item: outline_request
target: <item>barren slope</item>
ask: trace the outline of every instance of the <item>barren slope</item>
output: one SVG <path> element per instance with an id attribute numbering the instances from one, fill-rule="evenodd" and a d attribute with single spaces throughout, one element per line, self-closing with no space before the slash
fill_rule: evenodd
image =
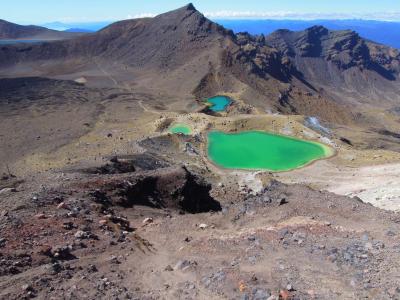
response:
<path id="1" fill-rule="evenodd" d="M 351 102 L 376 105 L 379 100 L 379 105 L 391 105 L 399 102 L 399 66 L 400 55 L 397 50 L 362 39 L 355 31 L 332 31 L 320 26 L 314 26 L 304 31 L 298 32 L 293 32 L 286 30 L 279 30 L 267 37 L 267 43 L 283 52 L 285 56 L 314 88 L 315 92 L 324 93 L 341 103 L 347 103 Z"/>

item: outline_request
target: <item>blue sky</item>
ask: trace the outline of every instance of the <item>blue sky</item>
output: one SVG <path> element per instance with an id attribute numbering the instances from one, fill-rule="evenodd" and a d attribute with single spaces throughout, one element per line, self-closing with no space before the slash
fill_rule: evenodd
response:
<path id="1" fill-rule="evenodd" d="M 203 0 L 199 1 L 192 1 L 196 8 L 211 18 L 240 18 L 307 19 L 330 18 L 357 18 L 387 20 L 395 20 L 400 21 L 400 0 L 276 0 L 242 0 L 238 1 L 228 0 Z M 189 1 L 171 0 L 160 0 L 156 1 L 148 0 L 139 1 L 135 0 L 11 0 L 0 0 L 0 18 L 23 24 L 40 24 L 53 21 L 74 22 L 87 22 L 109 20 L 117 20 L 142 16 L 150 16 L 160 13 L 185 5 Z"/>

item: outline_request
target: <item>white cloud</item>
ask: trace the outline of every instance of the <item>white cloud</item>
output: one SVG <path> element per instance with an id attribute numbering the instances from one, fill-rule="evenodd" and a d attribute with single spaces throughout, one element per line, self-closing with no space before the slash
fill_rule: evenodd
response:
<path id="1" fill-rule="evenodd" d="M 128 19 L 145 18 L 149 18 L 154 17 L 157 15 L 153 13 L 140 13 L 138 14 L 132 15 L 128 15 L 127 18 Z"/>
<path id="2" fill-rule="evenodd" d="M 206 16 L 210 18 L 279 18 L 286 17 L 294 13 L 289 12 L 270 12 L 262 13 L 264 12 L 243 11 L 219 11 L 215 12 L 206 12 L 205 15 Z"/>
<path id="3" fill-rule="evenodd" d="M 223 10 L 221 11 L 214 11 L 203 13 L 206 17 L 217 20 L 220 19 L 273 19 L 280 20 L 284 19 L 293 20 L 310 20 L 323 19 L 328 20 L 359 19 L 385 21 L 395 21 L 400 22 L 400 11 L 367 13 L 300 13 L 289 11 L 272 11 L 268 12 L 246 11 L 235 11 Z M 112 16 L 102 19 L 98 18 L 94 19 L 65 17 L 59 20 L 59 21 L 67 23 L 68 22 L 84 22 L 113 21 L 117 21 L 123 19 L 130 19 L 154 17 L 158 14 L 143 12 L 145 13 L 130 14 L 124 17 Z"/>
<path id="4" fill-rule="evenodd" d="M 282 19 L 299 19 L 304 20 L 327 19 L 363 19 L 370 20 L 393 21 L 400 21 L 400 12 L 387 12 L 365 13 L 299 13 L 288 11 L 265 12 L 247 11 L 215 11 L 213 12 L 206 12 L 205 16 L 212 19 Z"/>

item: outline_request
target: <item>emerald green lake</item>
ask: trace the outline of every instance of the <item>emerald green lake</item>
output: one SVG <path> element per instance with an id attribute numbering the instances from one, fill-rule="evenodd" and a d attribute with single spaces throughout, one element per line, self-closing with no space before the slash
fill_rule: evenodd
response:
<path id="1" fill-rule="evenodd" d="M 191 134 L 192 130 L 191 129 L 188 125 L 182 124 L 174 124 L 169 128 L 169 132 L 176 134 L 179 133 L 187 135 Z"/>
<path id="2" fill-rule="evenodd" d="M 208 99 L 207 102 L 211 104 L 210 109 L 215 112 L 218 112 L 225 111 L 228 105 L 232 102 L 228 97 L 224 96 L 217 96 Z"/>
<path id="3" fill-rule="evenodd" d="M 218 131 L 213 131 L 208 134 L 208 155 L 210 160 L 220 167 L 232 169 L 266 170 L 277 171 L 287 171 L 301 167 L 315 160 L 325 158 L 329 156 L 334 152 L 328 147 L 319 143 L 258 131 L 249 131 L 231 134 Z"/>

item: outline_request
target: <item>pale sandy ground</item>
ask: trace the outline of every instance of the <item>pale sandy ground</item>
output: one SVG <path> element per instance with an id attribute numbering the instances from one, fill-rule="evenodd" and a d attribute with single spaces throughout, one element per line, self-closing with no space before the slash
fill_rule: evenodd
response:
<path id="1" fill-rule="evenodd" d="M 374 166 L 352 167 L 339 167 L 329 161 L 320 161 L 305 168 L 286 173 L 281 173 L 274 175 L 283 182 L 292 183 L 302 183 L 307 184 L 313 187 L 343 195 L 356 196 L 364 201 L 380 208 L 389 210 L 400 211 L 400 163 L 378 165 Z"/>

